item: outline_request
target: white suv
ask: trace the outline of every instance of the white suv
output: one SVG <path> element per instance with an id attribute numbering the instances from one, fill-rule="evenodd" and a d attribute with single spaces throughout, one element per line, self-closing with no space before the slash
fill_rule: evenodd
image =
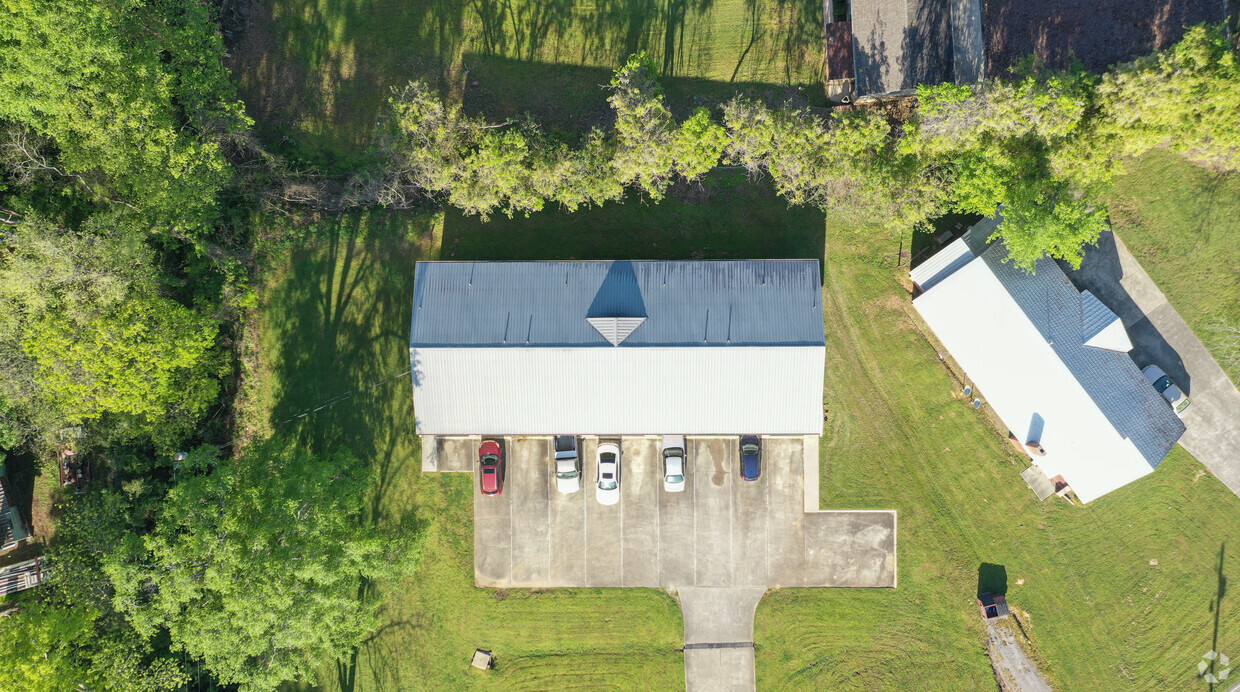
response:
<path id="1" fill-rule="evenodd" d="M 665 492 L 680 492 L 684 491 L 686 484 L 687 469 L 684 437 L 679 435 L 662 436 L 662 453 L 663 483 Z"/>
<path id="2" fill-rule="evenodd" d="M 578 450 L 577 437 L 570 435 L 560 435 L 553 438 L 556 487 L 559 492 L 565 494 L 571 494 L 581 490 L 581 461 Z"/>
<path id="3" fill-rule="evenodd" d="M 1182 417 L 1184 412 L 1190 405 L 1191 401 L 1161 368 L 1156 365 L 1150 364 L 1141 371 L 1148 381 L 1171 405 L 1176 415 Z"/>

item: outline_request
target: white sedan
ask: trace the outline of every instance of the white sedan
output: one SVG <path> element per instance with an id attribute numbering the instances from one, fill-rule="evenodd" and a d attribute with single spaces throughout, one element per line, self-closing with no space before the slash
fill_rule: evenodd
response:
<path id="1" fill-rule="evenodd" d="M 681 492 L 685 490 L 686 466 L 685 442 L 683 436 L 677 435 L 662 436 L 662 451 L 664 491 L 669 492 Z"/>
<path id="2" fill-rule="evenodd" d="M 615 443 L 603 443 L 598 445 L 597 458 L 597 475 L 598 481 L 596 493 L 597 502 L 604 505 L 613 505 L 619 503 L 621 473 L 620 450 Z"/>

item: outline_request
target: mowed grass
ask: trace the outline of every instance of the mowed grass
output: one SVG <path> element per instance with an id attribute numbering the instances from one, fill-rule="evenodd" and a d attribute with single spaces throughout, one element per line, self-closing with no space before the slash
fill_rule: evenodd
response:
<path id="1" fill-rule="evenodd" d="M 1198 337 L 1210 347 L 1216 336 L 1211 330 L 1224 322 L 1240 328 L 1240 174 L 1224 174 L 1193 166 L 1169 151 L 1155 150 L 1129 165 L 1128 173 L 1117 180 L 1108 198 L 1108 209 L 1114 228 Z M 1233 382 L 1240 382 L 1240 368 L 1233 366 L 1229 372 Z"/>
<path id="2" fill-rule="evenodd" d="M 816 85 L 820 97 L 823 60 L 822 3 L 817 0 L 274 0 L 253 4 L 246 35 L 229 56 L 248 109 L 264 138 L 283 152 L 331 168 L 343 168 L 362 159 L 391 90 L 415 79 L 426 79 L 448 96 L 494 117 L 518 116 L 558 103 L 554 111 L 606 115 L 605 95 L 599 88 L 630 55 L 644 50 L 659 64 L 665 76 L 725 84 Z M 513 71 L 533 74 L 528 85 L 513 82 Z M 546 80 L 567 84 L 567 88 L 546 90 Z M 549 126 L 562 127 L 569 121 L 553 118 Z"/>
<path id="3" fill-rule="evenodd" d="M 437 257 L 442 221 L 438 216 L 413 218 L 382 214 L 356 214 L 324 227 L 325 238 L 292 251 L 267 277 L 254 324 L 258 366 L 252 374 L 243 418 L 255 432 L 294 436 L 312 450 L 348 449 L 371 462 L 378 475 L 366 520 L 374 522 L 422 521 L 426 542 L 418 573 L 403 583 L 378 585 L 383 625 L 349 661 L 323 662 L 318 687 L 333 690 L 438 690 L 474 687 L 502 689 L 677 687 L 683 685 L 682 624 L 678 606 L 667 594 L 653 590 L 492 591 L 474 588 L 471 474 L 421 474 L 419 439 L 413 433 L 413 411 L 408 376 L 408 339 L 414 261 Z M 475 647 L 496 651 L 495 669 L 487 674 L 468 667 Z M 296 416 L 331 401 L 340 402 L 303 418 Z"/>
<path id="4" fill-rule="evenodd" d="M 371 521 L 424 520 L 428 541 L 421 571 L 406 583 L 382 588 L 384 627 L 349 661 L 323 664 L 326 689 L 411 689 L 603 687 L 669 689 L 683 685 L 682 626 L 676 603 L 662 592 L 647 590 L 490 591 L 472 587 L 472 492 L 468 476 L 421 475 L 408 383 L 403 377 L 366 391 L 408 367 L 406 350 L 414 261 L 421 258 L 468 259 L 823 257 L 828 355 L 825 397 L 832 413 L 822 442 L 821 496 L 823 508 L 893 508 L 899 511 L 899 587 L 894 590 L 783 590 L 768 595 L 759 606 L 756 629 L 758 683 L 761 689 L 995 689 L 974 600 L 982 563 L 1004 567 L 1008 597 L 1047 672 L 1064 690 L 1193 688 L 1196 661 L 1209 648 L 1240 652 L 1240 615 L 1228 594 L 1214 610 L 1221 580 L 1238 568 L 1228 539 L 1240 529 L 1240 501 L 1178 447 L 1155 474 L 1081 508 L 1056 500 L 1039 504 L 1018 476 L 1022 467 L 1001 437 L 955 394 L 958 388 L 921 332 L 894 264 L 900 242 L 867 229 L 844 228 L 811 211 L 793 210 L 740 175 L 721 175 L 655 206 L 638 198 L 575 216 L 554 212 L 484 224 L 455 215 L 414 219 L 399 215 L 351 215 L 323 239 L 296 250 L 268 279 L 257 324 L 261 362 L 250 410 L 269 427 L 348 391 L 367 393 L 275 429 L 317 449 L 347 447 L 373 461 L 380 473 Z M 468 657 L 476 646 L 495 650 L 498 668 L 487 675 L 467 670 Z"/>
<path id="5" fill-rule="evenodd" d="M 959 387 L 939 361 L 889 263 L 876 260 L 885 246 L 827 249 L 824 296 L 827 341 L 826 396 L 832 413 L 822 441 L 821 500 L 823 508 L 893 508 L 899 511 L 899 586 L 895 591 L 787 590 L 768 595 L 760 604 L 756 628 L 760 689 L 995 689 L 983 642 L 983 627 L 974 602 L 983 563 L 1004 567 L 1007 595 L 1048 674 L 1063 690 L 1186 689 L 1195 686 L 1195 662 L 1214 645 L 1225 651 L 1240 648 L 1240 613 L 1225 594 L 1215 645 L 1213 604 L 1223 578 L 1240 567 L 1226 543 L 1240 526 L 1240 501 L 1178 446 L 1155 473 L 1081 508 L 1056 499 L 1039 504 L 1018 475 L 1026 464 L 1013 457 L 1008 444 L 960 397 Z"/>

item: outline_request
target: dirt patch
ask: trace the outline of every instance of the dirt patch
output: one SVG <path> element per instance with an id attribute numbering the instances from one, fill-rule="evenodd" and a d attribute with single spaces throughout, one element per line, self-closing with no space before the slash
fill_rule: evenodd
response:
<path id="1" fill-rule="evenodd" d="M 1103 72 L 1110 66 L 1169 46 L 1181 38 L 1186 27 L 1205 22 L 1217 23 L 1223 20 L 1223 3 L 1216 0 L 1161 0 L 1151 3 L 1134 0 L 1055 0 L 1039 3 L 1016 0 L 983 0 L 983 24 L 988 77 L 1005 76 L 1012 66 L 1028 55 L 1035 55 L 1049 67 L 1060 69 L 1070 67 L 1075 57 L 1090 71 Z"/>

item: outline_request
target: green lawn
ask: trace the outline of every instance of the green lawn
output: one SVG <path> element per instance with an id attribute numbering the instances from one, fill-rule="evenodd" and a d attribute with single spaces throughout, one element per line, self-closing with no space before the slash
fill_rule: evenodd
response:
<path id="1" fill-rule="evenodd" d="M 829 422 L 822 444 L 822 504 L 834 508 L 896 508 L 899 512 L 899 588 L 895 590 L 786 590 L 766 596 L 759 608 L 756 630 L 759 687 L 786 689 L 994 689 L 973 598 L 983 562 L 1005 567 L 1009 598 L 1053 680 L 1065 689 L 1185 689 L 1194 686 L 1194 665 L 1213 642 L 1220 551 L 1240 527 L 1240 501 L 1178 447 L 1156 473 L 1084 508 L 1037 502 L 1021 481 L 1005 442 L 954 394 L 956 388 L 918 328 L 894 264 L 899 240 L 831 224 L 815 211 L 793 210 L 736 174 L 718 176 L 657 206 L 638 200 L 574 216 L 552 213 L 482 224 L 456 215 L 415 219 L 398 215 L 351 215 L 319 240 L 299 247 L 269 275 L 253 335 L 260 358 L 247 399 L 250 426 L 261 430 L 339 395 L 382 381 L 405 369 L 413 261 L 420 258 L 824 257 Z M 384 627 L 359 651 L 355 661 L 323 667 L 325 689 L 409 689 L 614 687 L 668 689 L 683 685 L 680 612 L 668 595 L 650 590 L 489 591 L 472 586 L 472 515 L 468 476 L 420 475 L 408 382 L 401 378 L 276 430 L 318 449 L 346 446 L 374 461 L 383 479 L 375 493 L 374 521 L 394 521 L 411 514 L 428 522 L 428 543 L 419 575 L 384 592 Z M 1216 645 L 1226 653 L 1240 652 L 1240 612 L 1224 597 Z M 467 670 L 474 647 L 495 649 L 498 669 L 487 675 Z M 1222 575 L 1235 573 L 1237 561 L 1227 553 Z"/>
<path id="2" fill-rule="evenodd" d="M 652 55 L 670 79 L 669 93 L 680 106 L 713 105 L 731 94 L 736 84 L 768 91 L 774 86 L 799 88 L 822 101 L 822 3 L 818 0 L 283 0 L 252 3 L 252 18 L 243 42 L 229 52 L 241 91 L 264 139 L 284 152 L 330 168 L 344 168 L 364 154 L 371 130 L 393 88 L 416 78 L 428 79 L 452 98 L 463 98 L 468 108 L 499 118 L 534 111 L 548 127 L 582 128 L 606 117 L 605 93 L 599 88 L 631 53 L 643 50 Z M 786 89 L 776 89 L 771 95 L 782 100 Z"/>
<path id="3" fill-rule="evenodd" d="M 1212 338 L 1211 328 L 1223 321 L 1240 327 L 1240 175 L 1216 173 L 1191 165 L 1170 151 L 1156 150 L 1130 165 L 1128 174 L 1118 179 L 1107 203 L 1111 218 L 1117 232 L 1199 338 L 1210 347 Z M 1240 382 L 1240 367 L 1231 367 L 1229 374 L 1234 382 Z"/>
<path id="4" fill-rule="evenodd" d="M 756 629 L 760 688 L 995 689 L 982 641 L 983 628 L 973 603 L 983 562 L 1005 567 L 1008 595 L 1049 674 L 1063 689 L 1191 689 L 1196 661 L 1212 644 L 1219 553 L 1240 525 L 1240 501 L 1178 446 L 1156 473 L 1080 509 L 1058 500 L 1039 504 L 1023 483 L 1006 443 L 965 402 L 923 335 L 894 270 L 873 261 L 876 250 L 855 251 L 828 251 L 824 290 L 827 330 L 826 394 L 832 415 L 822 442 L 821 503 L 828 508 L 895 507 L 899 512 L 899 588 L 888 592 L 789 590 L 770 595 L 761 603 Z M 1218 644 L 1224 651 L 1240 650 L 1240 613 L 1224 599 Z M 1227 554 L 1223 575 L 1233 574 L 1240 564 Z"/>

